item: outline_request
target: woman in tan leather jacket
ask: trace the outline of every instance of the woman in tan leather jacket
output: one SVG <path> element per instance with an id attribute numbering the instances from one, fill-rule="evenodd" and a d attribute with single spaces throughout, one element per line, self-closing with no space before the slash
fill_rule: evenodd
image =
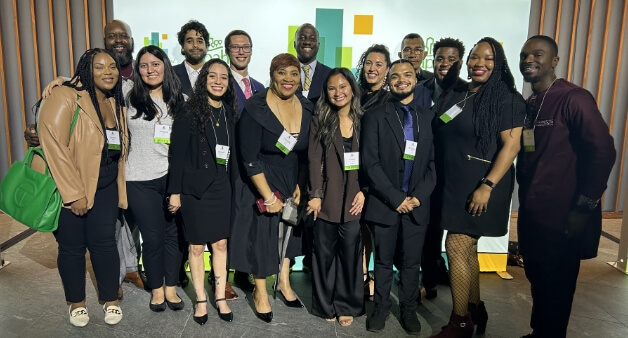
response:
<path id="1" fill-rule="evenodd" d="M 87 325 L 89 318 L 85 303 L 85 248 L 89 249 L 91 261 L 96 278 L 99 298 L 104 304 L 105 322 L 111 325 L 117 324 L 122 318 L 117 296 L 119 272 L 119 259 L 115 237 L 115 227 L 118 208 L 127 208 L 125 177 L 125 163 L 129 142 L 119 68 L 110 52 L 97 48 L 86 51 L 79 61 L 73 78 L 53 90 L 51 96 L 41 102 L 38 130 L 40 141 L 53 177 L 65 205 L 59 217 L 59 225 L 54 234 L 59 246 L 58 266 L 69 308 L 70 322 L 79 328 Z"/>

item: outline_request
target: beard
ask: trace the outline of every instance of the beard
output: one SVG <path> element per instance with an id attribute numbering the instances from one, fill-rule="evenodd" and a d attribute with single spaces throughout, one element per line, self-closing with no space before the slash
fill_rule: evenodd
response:
<path id="1" fill-rule="evenodd" d="M 414 88 L 407 92 L 394 92 L 391 87 L 390 93 L 392 97 L 399 101 L 401 101 L 405 99 L 414 93 Z"/>
<path id="2" fill-rule="evenodd" d="M 132 62 L 133 53 L 132 55 L 132 50 L 127 50 L 127 53 L 125 54 L 115 54 L 114 52 L 114 57 L 115 61 L 122 67 L 123 66 L 125 66 Z"/>
<path id="3" fill-rule="evenodd" d="M 195 65 L 200 63 L 204 61 L 207 54 L 208 53 L 204 53 L 199 56 L 198 57 L 187 53 L 185 53 L 185 60 L 190 64 Z"/>

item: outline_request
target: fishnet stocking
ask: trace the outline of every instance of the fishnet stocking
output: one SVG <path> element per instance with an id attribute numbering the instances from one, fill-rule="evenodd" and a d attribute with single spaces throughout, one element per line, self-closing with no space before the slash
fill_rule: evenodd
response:
<path id="1" fill-rule="evenodd" d="M 450 278 L 453 308 L 455 315 L 464 316 L 468 313 L 468 303 L 471 302 L 478 304 L 479 300 L 479 265 L 477 257 L 477 239 L 471 237 L 467 235 L 461 234 L 448 233 L 446 240 L 446 250 L 449 262 L 450 272 Z"/>

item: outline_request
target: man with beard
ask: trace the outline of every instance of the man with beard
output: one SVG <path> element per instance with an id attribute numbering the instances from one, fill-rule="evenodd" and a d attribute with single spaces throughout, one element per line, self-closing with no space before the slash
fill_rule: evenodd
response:
<path id="1" fill-rule="evenodd" d="M 307 98 L 315 104 L 320 96 L 323 89 L 323 82 L 330 70 L 329 67 L 317 61 L 317 55 L 320 46 L 319 37 L 319 33 L 315 27 L 311 24 L 305 23 L 298 28 L 295 35 L 294 47 L 296 51 L 298 59 L 301 65 L 301 83 L 297 92 Z"/>
<path id="2" fill-rule="evenodd" d="M 138 261 L 140 256 L 136 248 L 141 248 L 139 241 L 135 241 L 132 235 L 131 222 L 126 222 L 124 215 L 121 211 L 118 216 L 118 222 L 116 226 L 116 238 L 118 251 L 120 258 L 120 281 L 128 282 L 132 283 L 139 288 L 143 289 L 144 285 L 142 277 L 138 271 L 139 262 Z M 105 49 L 113 53 L 116 61 L 120 66 L 120 73 L 124 80 L 132 80 L 133 72 L 133 58 L 134 42 L 130 27 L 125 22 L 118 20 L 112 20 L 103 28 L 104 41 Z M 39 146 L 40 142 L 36 130 L 36 124 L 32 124 L 27 126 L 24 132 L 24 137 L 29 147 L 34 147 Z M 118 291 L 118 299 L 122 301 L 123 295 L 121 286 Z"/>
<path id="3" fill-rule="evenodd" d="M 389 73 L 389 86 L 392 98 L 387 103 L 366 112 L 362 120 L 361 145 L 360 154 L 364 170 L 369 182 L 369 192 L 365 206 L 364 218 L 368 223 L 375 240 L 375 304 L 373 314 L 367 322 L 367 329 L 374 332 L 381 331 L 390 312 L 391 303 L 390 294 L 393 277 L 393 258 L 397 244 L 402 247 L 401 272 L 399 287 L 399 301 L 401 309 L 401 324 L 408 334 L 418 334 L 422 328 L 416 314 L 421 254 L 430 214 L 430 196 L 436 184 L 434 163 L 433 138 L 431 124 L 434 114 L 429 110 L 413 103 L 414 90 L 417 82 L 415 71 L 410 61 L 402 59 L 392 63 Z"/>
<path id="4" fill-rule="evenodd" d="M 229 58 L 230 67 L 233 77 L 235 91 L 237 96 L 238 114 L 242 112 L 245 100 L 252 96 L 255 93 L 265 88 L 262 84 L 248 75 L 248 66 L 251 60 L 252 52 L 252 41 L 249 34 L 242 30 L 233 30 L 224 38 L 225 49 Z"/>
<path id="5" fill-rule="evenodd" d="M 121 75 L 124 80 L 131 79 L 133 74 L 133 59 L 134 41 L 130 27 L 125 22 L 117 20 L 113 20 L 104 27 L 104 39 L 105 49 L 110 51 L 114 54 L 115 60 L 120 66 Z"/>
<path id="6" fill-rule="evenodd" d="M 426 70 L 421 69 L 421 65 L 427 53 L 423 39 L 418 33 L 409 33 L 403 38 L 401 46 L 401 52 L 397 53 L 400 59 L 406 59 L 411 62 L 416 74 L 417 80 L 420 81 L 428 80 L 434 77 L 434 74 Z"/>
<path id="7" fill-rule="evenodd" d="M 180 80 L 183 93 L 190 97 L 192 94 L 196 80 L 204 63 L 208 51 L 209 41 L 209 34 L 205 26 L 194 19 L 183 25 L 177 35 L 178 41 L 181 47 L 181 54 L 185 56 L 185 60 L 180 64 L 174 66 L 173 68 L 177 76 Z"/>
<path id="8" fill-rule="evenodd" d="M 524 259 L 526 276 L 530 282 L 533 303 L 530 325 L 534 331 L 525 337 L 565 338 L 581 260 L 596 257 L 601 233 L 601 207 L 599 201 L 607 186 L 607 182 L 616 157 L 613 139 L 593 97 L 588 91 L 563 79 L 557 79 L 555 68 L 559 61 L 557 44 L 551 37 L 539 35 L 529 38 L 521 49 L 519 66 L 525 81 L 531 84 L 533 93 L 527 100 L 528 110 L 524 121 L 523 144 L 516 163 L 516 173 L 519 189 L 518 239 L 521 253 Z"/>

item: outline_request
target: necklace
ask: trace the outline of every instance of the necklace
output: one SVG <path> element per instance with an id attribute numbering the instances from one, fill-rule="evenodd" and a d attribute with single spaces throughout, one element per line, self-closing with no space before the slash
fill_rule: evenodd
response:
<path id="1" fill-rule="evenodd" d="M 534 119 L 534 121 L 532 121 L 532 128 L 530 129 L 534 130 L 535 128 L 535 123 L 538 118 L 539 115 L 546 96 L 552 86 L 557 79 L 557 76 L 552 82 L 548 88 L 545 92 L 542 99 L 541 103 Z M 527 119 L 527 113 L 524 118 L 524 126 L 526 125 Z"/>
<path id="2" fill-rule="evenodd" d="M 220 110 L 217 117 L 214 122 L 214 107 L 211 107 L 210 105 L 210 118 L 215 125 L 215 126 L 219 127 L 220 125 L 220 119 L 222 116 L 224 112 L 224 105 L 221 105 Z"/>
<path id="3" fill-rule="evenodd" d="M 281 110 L 279 107 L 279 100 L 281 100 L 272 90 L 271 91 L 278 101 L 275 102 L 275 105 L 279 114 L 279 118 L 280 122 L 285 129 L 289 129 L 285 127 L 282 115 Z M 296 104 L 294 96 L 292 98 L 293 108 L 293 112 L 297 111 L 296 110 Z M 295 128 L 290 128 L 293 129 L 297 129 Z M 289 133 L 293 134 L 292 132 Z"/>

